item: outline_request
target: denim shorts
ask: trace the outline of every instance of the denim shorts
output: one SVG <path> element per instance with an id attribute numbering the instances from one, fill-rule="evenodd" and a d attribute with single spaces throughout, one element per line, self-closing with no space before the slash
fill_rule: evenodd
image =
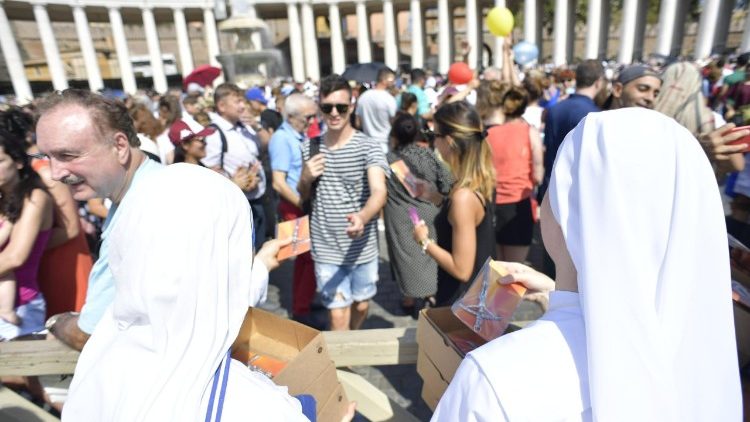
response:
<path id="1" fill-rule="evenodd" d="M 368 300 L 375 296 L 377 290 L 376 285 L 378 278 L 378 260 L 377 258 L 368 263 L 356 265 L 340 265 L 315 262 L 315 273 L 317 284 L 317 289 L 320 294 L 323 305 L 330 309 L 349 307 L 354 301 L 358 302 Z"/>

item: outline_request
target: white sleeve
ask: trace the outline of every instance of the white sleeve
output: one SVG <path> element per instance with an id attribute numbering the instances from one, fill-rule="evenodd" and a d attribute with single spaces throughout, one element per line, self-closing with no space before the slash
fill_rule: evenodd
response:
<path id="1" fill-rule="evenodd" d="M 205 166 L 210 167 L 217 167 L 220 163 L 220 158 L 222 147 L 221 136 L 217 129 L 217 131 L 210 135 L 205 138 L 206 144 L 206 156 L 201 161 Z"/>
<path id="2" fill-rule="evenodd" d="M 267 290 L 269 278 L 269 272 L 261 260 L 255 259 L 252 267 L 250 285 L 249 306 L 254 307 L 265 302 L 267 297 Z"/>
<path id="3" fill-rule="evenodd" d="M 459 421 L 464 422 L 507 421 L 508 419 L 492 387 L 474 359 L 469 356 L 463 360 L 447 390 L 442 397 L 432 417 L 431 422 L 452 422 Z"/>

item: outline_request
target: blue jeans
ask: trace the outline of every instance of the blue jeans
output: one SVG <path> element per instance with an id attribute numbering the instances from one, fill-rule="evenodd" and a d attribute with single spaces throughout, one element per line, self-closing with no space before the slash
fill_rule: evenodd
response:
<path id="1" fill-rule="evenodd" d="M 315 262 L 315 274 L 317 282 L 317 289 L 320 294 L 323 305 L 330 309 L 349 307 L 354 301 L 361 302 L 371 299 L 377 292 L 376 284 L 378 280 L 378 258 L 370 262 L 357 265 L 340 265 Z"/>
<path id="2" fill-rule="evenodd" d="M 253 225 L 253 242 L 255 250 L 258 251 L 266 240 L 266 221 L 264 207 L 262 198 L 252 200 L 248 200 L 252 211 Z"/>

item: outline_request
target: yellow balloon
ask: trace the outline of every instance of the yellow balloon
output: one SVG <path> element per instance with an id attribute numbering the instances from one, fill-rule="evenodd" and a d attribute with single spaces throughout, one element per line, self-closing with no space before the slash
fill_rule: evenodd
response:
<path id="1" fill-rule="evenodd" d="M 491 9 L 486 18 L 486 26 L 493 35 L 500 37 L 506 37 L 511 33 L 514 26 L 514 18 L 510 10 L 504 7 L 496 7 Z"/>

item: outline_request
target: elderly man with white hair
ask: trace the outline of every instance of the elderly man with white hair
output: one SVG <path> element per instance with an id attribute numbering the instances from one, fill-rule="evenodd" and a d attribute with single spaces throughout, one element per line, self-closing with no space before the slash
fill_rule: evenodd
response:
<path id="1" fill-rule="evenodd" d="M 274 133 L 269 142 L 269 150 L 272 172 L 272 187 L 278 194 L 280 198 L 278 210 L 280 218 L 285 221 L 295 219 L 303 216 L 302 203 L 297 187 L 302 170 L 303 163 L 301 146 L 306 137 L 306 133 L 310 125 L 317 114 L 317 107 L 314 101 L 306 95 L 297 93 L 286 98 L 283 115 L 284 121 L 280 127 Z M 315 294 L 315 283 L 313 263 L 309 252 L 296 256 L 293 287 L 292 313 L 294 318 L 305 322 L 310 313 L 310 305 Z"/>

